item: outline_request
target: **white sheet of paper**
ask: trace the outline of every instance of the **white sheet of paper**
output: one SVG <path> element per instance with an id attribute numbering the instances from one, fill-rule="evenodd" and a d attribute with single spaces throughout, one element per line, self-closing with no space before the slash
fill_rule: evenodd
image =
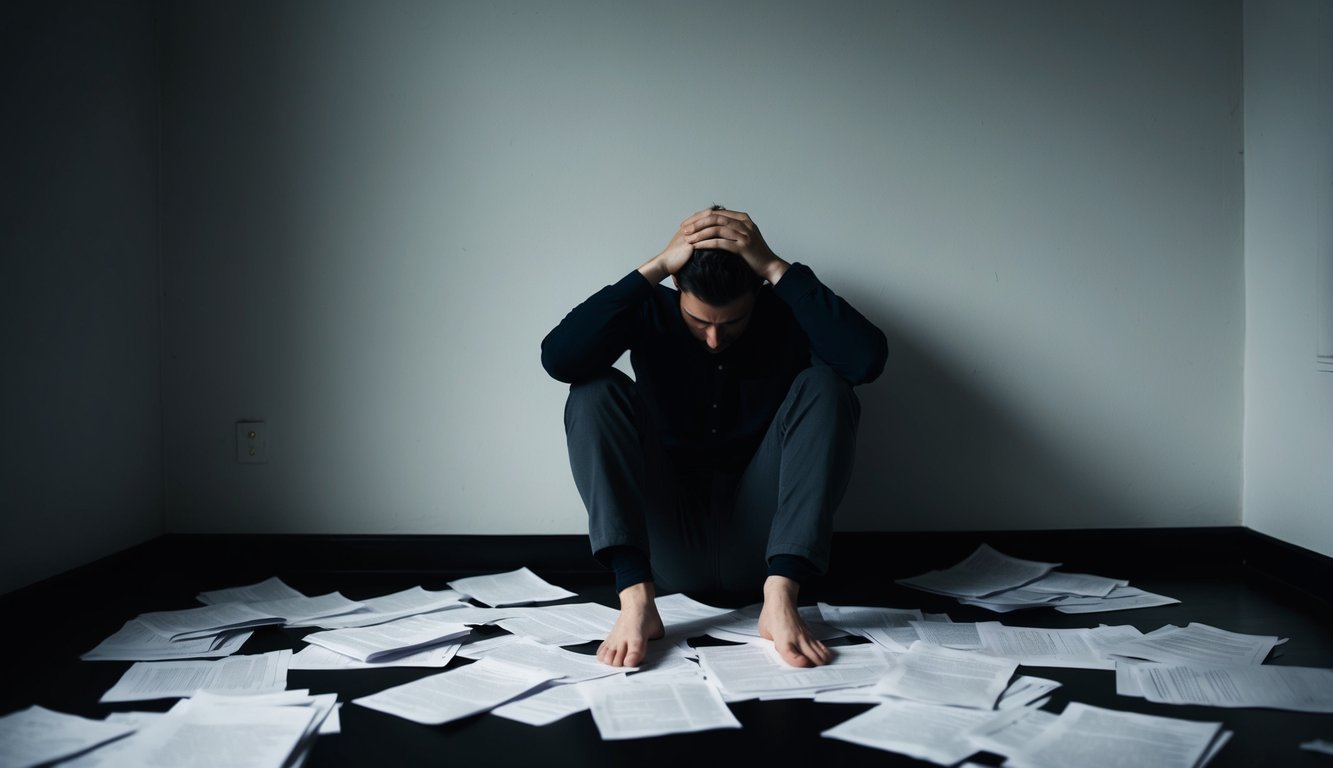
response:
<path id="1" fill-rule="evenodd" d="M 174 640 L 185 640 L 214 635 L 224 632 L 284 623 L 283 617 L 258 611 L 242 603 L 222 603 L 183 610 L 150 612 L 139 615 L 137 620 L 160 636 Z"/>
<path id="2" fill-rule="evenodd" d="M 1029 705 L 1062 685 L 1057 681 L 1025 675 L 1014 680 L 1001 696 L 996 705 L 997 709 L 1010 709 Z"/>
<path id="3" fill-rule="evenodd" d="M 827 665 L 805 668 L 792 667 L 781 660 L 773 649 L 772 643 L 734 646 L 707 646 L 698 648 L 701 666 L 709 680 L 732 699 L 801 692 L 812 694 L 823 690 L 874 685 L 889 669 L 889 663 L 882 650 L 874 644 L 840 646 L 833 649 L 833 660 Z"/>
<path id="4" fill-rule="evenodd" d="M 326 629 L 335 629 L 370 626 L 407 617 L 465 605 L 463 595 L 454 590 L 430 591 L 419 586 L 393 593 L 360 600 L 364 608 L 334 617 L 326 617 L 304 622 L 291 622 L 291 626 L 314 626 Z"/>
<path id="5" fill-rule="evenodd" d="M 616 681 L 580 687 L 590 706 L 594 721 L 603 740 L 631 739 L 726 728 L 741 728 L 740 724 L 723 701 L 717 690 L 705 682 L 694 680 L 673 680 L 639 683 Z"/>
<path id="6" fill-rule="evenodd" d="M 1059 716 L 1021 750 L 1012 752 L 1009 758 L 1015 765 L 1036 768 L 1096 768 L 1131 765 L 1153 766 L 1157 768 L 1195 768 L 1220 734 L 1220 723 L 1191 721 L 1095 707 L 1072 701 Z"/>
<path id="7" fill-rule="evenodd" d="M 1137 609 L 1180 603 L 1177 599 L 1126 586 L 1117 588 L 1105 598 L 1066 598 L 1054 603 L 1053 607 L 1059 612 L 1067 614 L 1078 614 Z"/>
<path id="8" fill-rule="evenodd" d="M 489 710 L 549 681 L 556 677 L 543 671 L 511 665 L 494 659 L 486 658 L 466 666 L 426 677 L 354 700 L 355 704 L 426 725 L 438 725 Z"/>
<path id="9" fill-rule="evenodd" d="M 1107 597 L 1118 587 L 1128 587 L 1129 581 L 1087 574 L 1079 574 L 1053 571 L 1026 585 L 1026 589 L 1064 595 L 1076 595 L 1092 597 Z"/>
<path id="10" fill-rule="evenodd" d="M 7 768 L 29 768 L 73 755 L 125 736 L 135 730 L 133 726 L 95 720 L 31 705 L 26 709 L 0 717 L 0 766 Z"/>
<path id="11" fill-rule="evenodd" d="M 412 652 L 458 639 L 472 632 L 467 625 L 451 621 L 448 611 L 415 615 L 373 626 L 321 631 L 306 635 L 304 639 L 307 643 L 323 647 L 359 661 L 370 662 Z"/>
<path id="12" fill-rule="evenodd" d="M 545 726 L 571 715 L 588 709 L 589 705 L 581 691 L 581 686 L 600 684 L 603 680 L 596 680 L 585 683 L 571 684 L 562 684 L 552 683 L 531 693 L 492 709 L 491 714 L 533 726 Z"/>
<path id="13" fill-rule="evenodd" d="M 951 622 L 917 621 L 913 620 L 909 622 L 919 637 L 920 641 L 933 645 L 963 650 L 979 650 L 984 646 L 977 624 L 969 622 L 955 623 Z"/>
<path id="14" fill-rule="evenodd" d="M 249 585 L 202 592 L 196 598 L 199 602 L 209 605 L 231 602 L 239 602 L 248 603 L 304 597 L 303 593 L 291 587 L 277 577 L 272 577 L 263 581 Z"/>
<path id="15" fill-rule="evenodd" d="M 986 751 L 1005 756 L 1019 752 L 1038 735 L 1057 720 L 1057 714 L 1030 707 L 1017 707 L 1005 711 L 1005 715 L 973 727 L 963 734 L 963 738 L 973 745 L 979 751 Z"/>
<path id="16" fill-rule="evenodd" d="M 263 613 L 269 613 L 283 617 L 288 625 L 351 613 L 364 607 L 363 603 L 350 600 L 337 591 L 323 595 L 308 597 L 303 595 L 282 599 L 247 603 L 250 607 Z"/>
<path id="17" fill-rule="evenodd" d="M 1317 739 L 1299 744 L 1300 749 L 1324 754 L 1333 755 L 1333 741 Z"/>
<path id="18" fill-rule="evenodd" d="M 614 667 L 603 664 L 594 656 L 565 650 L 557 646 L 546 645 L 522 637 L 519 641 L 502 645 L 494 649 L 485 656 L 512 664 L 542 670 L 557 676 L 562 683 L 574 683 L 616 675 L 636 670 L 638 667 Z"/>
<path id="19" fill-rule="evenodd" d="M 317 645 L 309 645 L 293 655 L 289 665 L 289 670 L 344 670 L 377 669 L 396 667 L 429 668 L 444 668 L 458 653 L 461 646 L 455 643 L 448 643 L 419 651 L 374 662 L 363 662 Z"/>
<path id="20" fill-rule="evenodd" d="M 910 622 L 925 620 L 920 609 L 902 609 L 882 607 L 848 606 L 837 606 L 819 602 L 817 606 L 824 622 L 853 635 L 864 637 L 891 651 L 904 652 L 912 643 L 921 638 Z"/>
<path id="21" fill-rule="evenodd" d="M 1017 661 L 930 645 L 917 641 L 905 652 L 894 657 L 892 666 L 875 687 L 875 693 L 929 703 L 993 710 L 1017 667 Z"/>
<path id="22" fill-rule="evenodd" d="M 1185 627 L 1170 627 L 1150 633 L 1139 638 L 1104 647 L 1106 653 L 1164 663 L 1224 666 L 1261 664 L 1274 647 L 1282 641 L 1278 637 L 1235 633 L 1195 622 Z"/>
<path id="23" fill-rule="evenodd" d="M 576 603 L 543 607 L 528 607 L 511 609 L 514 613 L 513 617 L 497 620 L 496 624 L 511 633 L 550 645 L 572 645 L 606 638 L 619 614 L 617 610 L 595 603 Z"/>
<path id="24" fill-rule="evenodd" d="M 221 658 L 238 652 L 246 640 L 254 633 L 250 629 L 192 640 L 174 641 L 157 634 L 137 620 L 131 619 L 124 624 L 121 629 L 101 642 L 98 646 L 80 656 L 82 660 L 97 661 L 142 661 L 199 658 Z"/>
<path id="25" fill-rule="evenodd" d="M 59 762 L 59 768 L 120 768 L 136 764 L 128 757 L 132 752 L 133 733 L 132 735 L 103 744 L 74 758 Z M 113 712 L 107 716 L 105 722 L 126 726 L 135 731 L 141 730 L 156 720 L 166 716 L 166 712 Z"/>
<path id="26" fill-rule="evenodd" d="M 546 582 L 525 566 L 509 572 L 469 577 L 449 582 L 449 586 L 479 602 L 492 607 L 510 606 L 552 601 L 577 596 L 573 592 Z"/>
<path id="27" fill-rule="evenodd" d="M 221 660 L 136 662 L 99 701 L 104 703 L 187 697 L 201 690 L 265 691 L 285 689 L 288 665 L 292 652 L 286 649 L 262 654 L 232 656 Z"/>
<path id="28" fill-rule="evenodd" d="M 205 705 L 183 700 L 168 713 L 137 732 L 127 743 L 125 752 L 118 757 L 124 764 L 181 768 L 282 768 L 311 728 L 318 711 L 312 707 L 245 704 L 225 704 Z"/>
<path id="29" fill-rule="evenodd" d="M 947 569 L 898 580 L 900 584 L 939 594 L 979 598 L 997 592 L 1021 586 L 1044 576 L 1060 564 L 1025 560 L 1004 555 L 983 543 L 970 555 L 962 561 Z"/>
<path id="30" fill-rule="evenodd" d="M 1133 682 L 1122 695 L 1140 695 L 1152 702 L 1174 704 L 1192 704 L 1222 707 L 1255 707 L 1321 713 L 1333 713 L 1333 669 L 1272 665 L 1205 666 L 1151 663 L 1117 665 L 1117 693 L 1121 693 L 1121 676 L 1126 673 Z"/>
<path id="31" fill-rule="evenodd" d="M 983 644 L 982 651 L 987 654 L 1013 659 L 1021 665 L 1030 666 L 1113 670 L 1115 665 L 1092 643 L 1093 629 L 1060 629 L 1008 626 L 995 622 L 982 622 L 977 625 Z"/>
<path id="32" fill-rule="evenodd" d="M 882 704 L 825 731 L 821 735 L 877 749 L 899 753 L 945 765 L 954 765 L 978 750 L 962 735 L 968 731 L 998 715 L 992 711 L 934 705 L 902 700 L 893 700 Z"/>

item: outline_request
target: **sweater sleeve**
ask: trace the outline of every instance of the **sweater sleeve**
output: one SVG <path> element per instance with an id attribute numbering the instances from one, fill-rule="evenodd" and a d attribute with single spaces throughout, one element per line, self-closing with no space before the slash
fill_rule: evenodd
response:
<path id="1" fill-rule="evenodd" d="M 887 357 L 887 341 L 882 331 L 820 281 L 808 266 L 794 262 L 773 288 L 775 294 L 787 304 L 810 341 L 812 352 L 852 385 L 868 383 L 876 379 L 883 370 Z"/>
<path id="2" fill-rule="evenodd" d="M 541 342 L 541 357 L 543 366 L 550 376 L 562 382 L 577 383 L 593 378 L 609 369 L 638 336 L 643 323 L 643 306 L 652 297 L 653 287 L 636 269 L 616 283 L 606 286 L 575 307 Z"/>

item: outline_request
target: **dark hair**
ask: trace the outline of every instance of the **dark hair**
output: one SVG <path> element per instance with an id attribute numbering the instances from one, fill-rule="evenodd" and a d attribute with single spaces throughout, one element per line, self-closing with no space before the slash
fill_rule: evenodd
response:
<path id="1" fill-rule="evenodd" d="M 738 254 L 720 249 L 696 249 L 689 260 L 675 275 L 680 290 L 694 295 L 710 306 L 723 306 L 757 291 L 763 283 L 759 277 Z"/>

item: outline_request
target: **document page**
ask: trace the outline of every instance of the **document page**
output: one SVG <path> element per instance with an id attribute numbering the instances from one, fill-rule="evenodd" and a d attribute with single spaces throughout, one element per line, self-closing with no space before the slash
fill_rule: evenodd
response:
<path id="1" fill-rule="evenodd" d="M 288 624 L 303 622 L 350 613 L 363 607 L 363 603 L 350 600 L 336 591 L 325 595 L 309 597 L 303 595 L 275 600 L 261 601 L 245 603 L 250 607 L 262 613 L 267 613 L 283 617 Z"/>
<path id="2" fill-rule="evenodd" d="M 550 683 L 532 693 L 504 704 L 491 710 L 491 714 L 533 726 L 545 726 L 571 715 L 590 708 L 581 690 L 584 686 L 600 684 L 602 679 L 588 682 L 575 684 L 558 684 Z"/>
<path id="3" fill-rule="evenodd" d="M 1040 768 L 1067 768 L 1074 765 L 1083 768 L 1117 768 L 1128 765 L 1153 766 L 1157 768 L 1195 768 L 1221 733 L 1220 723 L 1191 721 L 1099 708 L 1072 701 L 1059 716 L 1024 748 L 1010 755 L 1010 760 L 1017 766 Z"/>
<path id="4" fill-rule="evenodd" d="M 181 610 L 143 613 L 137 617 L 138 621 L 160 636 L 174 640 L 195 639 L 230 631 L 284 623 L 283 617 L 261 612 L 241 603 L 224 603 Z"/>
<path id="5" fill-rule="evenodd" d="M 455 643 L 447 643 L 426 649 L 381 659 L 371 662 L 361 661 L 317 645 L 309 645 L 293 655 L 289 665 L 289 670 L 333 670 L 378 669 L 394 667 L 437 668 L 443 669 L 458 653 L 461 646 Z"/>
<path id="6" fill-rule="evenodd" d="M 903 652 L 920 637 L 912 625 L 911 621 L 923 621 L 924 617 L 919 609 L 901 609 L 881 607 L 836 606 L 820 602 L 817 606 L 824 622 L 852 635 L 864 637 L 891 651 Z"/>
<path id="7" fill-rule="evenodd" d="M 487 657 L 466 666 L 426 677 L 364 697 L 355 699 L 352 703 L 425 725 L 438 725 L 489 710 L 553 679 L 554 675 L 543 671 L 516 666 Z"/>
<path id="8" fill-rule="evenodd" d="M 962 736 L 979 751 L 986 751 L 1005 756 L 1019 752 L 1038 735 L 1053 723 L 1059 717 L 1054 713 L 1048 712 L 1032 707 L 1019 707 L 1012 710 L 1007 710 L 1004 717 L 999 717 L 970 729 Z"/>
<path id="9" fill-rule="evenodd" d="M 994 710 L 999 698 L 1006 688 L 1018 665 L 1013 660 L 935 646 L 917 642 L 906 652 L 895 657 L 891 668 L 873 689 L 878 694 L 930 703 Z"/>
<path id="10" fill-rule="evenodd" d="M 978 750 L 963 736 L 967 731 L 999 715 L 993 711 L 943 706 L 895 699 L 879 705 L 822 733 L 824 737 L 838 739 L 868 747 L 903 754 L 944 765 L 954 765 Z"/>
<path id="11" fill-rule="evenodd" d="M 1095 575 L 1058 572 L 1053 571 L 1026 585 L 1025 589 L 1038 592 L 1046 592 L 1061 595 L 1073 595 L 1106 598 L 1118 587 L 1127 587 L 1129 583 L 1127 580 L 1114 579 Z"/>
<path id="12" fill-rule="evenodd" d="M 585 642 L 604 639 L 613 627 L 619 611 L 596 603 L 578 603 L 543 607 L 516 608 L 511 618 L 503 618 L 494 623 L 513 634 L 529 638 L 548 645 L 573 645 Z"/>
<path id="13" fill-rule="evenodd" d="M 31 707 L 0 717 L 0 765 L 9 768 L 28 768 L 71 756 L 96 746 L 123 737 L 135 730 L 132 726 L 101 721 L 55 711 L 38 706 Z"/>
<path id="14" fill-rule="evenodd" d="M 1125 610 L 1160 606 L 1179 603 L 1177 599 L 1127 586 L 1118 586 L 1107 596 L 1103 598 L 1090 597 L 1062 598 L 1052 605 L 1059 613 L 1076 614 Z"/>
<path id="15" fill-rule="evenodd" d="M 316 715 L 316 710 L 311 707 L 237 704 L 201 705 L 182 701 L 179 705 L 135 734 L 118 757 L 122 764 L 182 768 L 282 768 L 308 731 Z"/>
<path id="16" fill-rule="evenodd" d="M 288 666 L 292 653 L 286 649 L 263 654 L 233 656 L 222 660 L 136 662 L 99 701 L 104 703 L 188 697 L 201 690 L 259 691 L 285 688 Z"/>
<path id="17" fill-rule="evenodd" d="M 632 739 L 725 728 L 741 728 L 740 724 L 723 701 L 717 690 L 705 682 L 694 680 L 671 680 L 673 681 L 590 685 L 581 689 L 588 701 L 595 724 L 604 740 Z"/>
<path id="18" fill-rule="evenodd" d="M 470 577 L 449 582 L 449 586 L 461 593 L 487 606 L 498 607 L 553 601 L 576 596 L 572 591 L 550 584 L 525 567 L 510 572 Z"/>
<path id="19" fill-rule="evenodd" d="M 278 577 L 272 577 L 255 584 L 203 592 L 195 597 L 199 602 L 208 605 L 230 602 L 252 603 L 305 597 L 302 593 L 289 586 Z"/>
<path id="20" fill-rule="evenodd" d="M 359 661 L 372 662 L 383 658 L 406 653 L 460 638 L 470 633 L 471 628 L 464 624 L 447 621 L 448 611 L 434 614 L 417 615 L 367 627 L 320 631 L 306 635 L 304 639 L 307 643 L 320 646 Z"/>
<path id="21" fill-rule="evenodd" d="M 125 661 L 142 661 L 199 658 L 221 658 L 238 652 L 246 640 L 254 633 L 250 630 L 236 631 L 193 640 L 173 641 L 154 632 L 137 620 L 131 619 L 118 631 L 104 640 L 96 647 L 80 656 L 84 660 Z"/>
<path id="22" fill-rule="evenodd" d="M 982 622 L 977 625 L 983 644 L 982 653 L 1012 659 L 1025 666 L 1113 670 L 1115 665 L 1092 642 L 1092 629 L 1059 629 L 1007 626 L 994 622 Z"/>
<path id="23" fill-rule="evenodd" d="M 334 629 L 369 626 L 429 612 L 465 605 L 463 595 L 453 590 L 430 591 L 418 586 L 398 592 L 359 601 L 363 607 L 347 614 L 308 621 L 288 622 L 294 626 L 315 626 L 326 629 Z"/>
<path id="24" fill-rule="evenodd" d="M 1320 713 L 1333 713 L 1333 669 L 1270 665 L 1199 666 L 1151 663 L 1117 666 L 1117 694 L 1136 695 L 1127 691 L 1137 690 L 1150 701 L 1173 704 L 1192 704 L 1223 707 L 1256 707 Z M 1121 684 L 1121 677 L 1127 674 L 1133 681 L 1128 687 Z"/>
<path id="25" fill-rule="evenodd" d="M 491 650 L 486 656 L 508 663 L 542 670 L 557 675 L 561 683 L 572 683 L 606 677 L 633 671 L 638 667 L 614 667 L 603 664 L 593 656 L 565 650 L 557 646 L 544 645 L 528 639 L 521 639 L 516 642 L 502 645 Z"/>
<path id="26" fill-rule="evenodd" d="M 977 598 L 1021 586 L 1044 576 L 1061 564 L 1030 561 L 1004 555 L 983 543 L 966 559 L 947 569 L 898 580 L 902 584 L 922 590 L 946 595 Z"/>
<path id="27" fill-rule="evenodd" d="M 732 700 L 770 694 L 793 693 L 813 693 L 823 690 L 874 685 L 889 669 L 889 663 L 883 652 L 873 644 L 835 647 L 833 662 L 823 666 L 803 668 L 788 666 L 769 645 L 705 646 L 697 649 L 705 675 Z"/>
<path id="28" fill-rule="evenodd" d="M 931 621 L 913 621 L 909 622 L 921 641 L 928 644 L 963 650 L 979 650 L 984 647 L 977 623 L 965 622 L 960 623 Z"/>
<path id="29" fill-rule="evenodd" d="M 1185 627 L 1167 627 L 1132 640 L 1107 646 L 1104 650 L 1110 654 L 1164 663 L 1226 666 L 1231 665 L 1260 665 L 1281 639 L 1275 636 L 1264 636 L 1235 633 L 1198 623 L 1192 623 Z"/>

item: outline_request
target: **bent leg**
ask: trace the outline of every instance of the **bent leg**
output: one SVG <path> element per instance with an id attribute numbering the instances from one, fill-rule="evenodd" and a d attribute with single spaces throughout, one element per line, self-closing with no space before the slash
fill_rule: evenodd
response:
<path id="1" fill-rule="evenodd" d="M 636 547 L 646 556 L 650 553 L 644 518 L 644 500 L 645 466 L 641 436 L 637 423 L 637 408 L 633 382 L 622 372 L 613 369 L 601 377 L 571 386 L 564 414 L 569 459 L 574 481 L 588 514 L 590 544 L 594 554 L 619 546 Z"/>
<path id="2" fill-rule="evenodd" d="M 732 579 L 764 582 L 764 606 L 760 619 L 760 635 L 772 640 L 780 654 L 795 667 L 826 663 L 832 658 L 825 646 L 811 636 L 796 610 L 800 584 L 795 574 L 773 567 L 797 557 L 803 571 L 820 574 L 828 568 L 834 514 L 850 481 L 860 407 L 850 385 L 825 366 L 816 365 L 797 376 L 738 486 L 733 527 L 737 557 L 727 575 Z"/>

